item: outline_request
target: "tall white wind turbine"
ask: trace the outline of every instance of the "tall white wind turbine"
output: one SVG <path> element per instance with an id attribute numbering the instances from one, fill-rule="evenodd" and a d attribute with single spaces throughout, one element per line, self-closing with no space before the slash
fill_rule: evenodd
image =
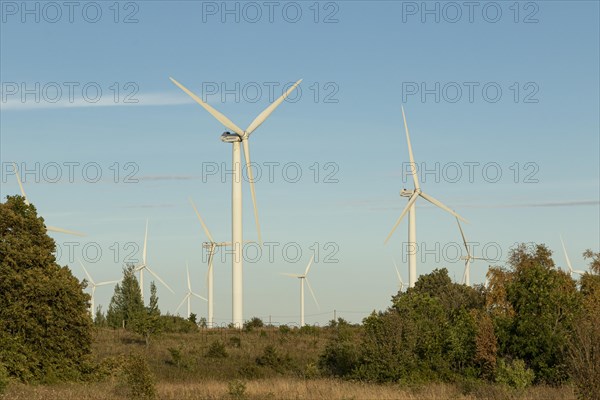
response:
<path id="1" fill-rule="evenodd" d="M 142 262 L 140 265 L 136 266 L 135 271 L 139 272 L 139 278 L 140 276 L 139 282 L 142 300 L 144 302 L 144 284 L 143 275 L 145 269 L 160 282 L 164 286 L 172 293 L 174 292 L 157 274 L 148 267 L 147 262 L 147 247 L 148 225 L 148 220 L 146 220 L 146 225 L 142 258 Z"/>
<path id="2" fill-rule="evenodd" d="M 232 246 L 230 242 L 216 242 L 200 214 L 195 204 L 191 198 L 188 198 L 204 231 L 209 241 L 203 243 L 203 247 L 208 250 L 208 260 L 207 283 L 208 309 L 207 324 L 209 328 L 213 328 L 214 316 L 214 283 L 214 276 L 213 261 L 215 252 L 218 247 Z"/>
<path id="3" fill-rule="evenodd" d="M 422 191 L 419 184 L 419 180 L 417 172 L 417 167 L 414 160 L 409 132 L 403 107 L 402 108 L 402 113 L 406 135 L 412 175 L 415 189 L 411 190 L 404 189 L 400 192 L 402 197 L 408 197 L 408 203 L 397 220 L 391 231 L 385 240 L 386 245 L 405 215 L 409 213 L 408 240 L 408 248 L 409 280 L 409 287 L 414 287 L 417 279 L 416 262 L 417 258 L 416 223 L 416 213 L 415 203 L 418 197 L 422 198 L 445 211 L 466 222 L 466 220 L 451 209 L 436 199 Z"/>
<path id="4" fill-rule="evenodd" d="M 93 319 L 95 308 L 95 292 L 97 287 L 106 285 L 115 284 L 119 282 L 119 280 L 105 281 L 96 283 L 92 278 L 88 271 L 80 260 L 78 260 L 86 275 L 88 283 L 91 288 L 91 302 L 90 313 Z"/>
<path id="5" fill-rule="evenodd" d="M 457 222 L 466 251 L 467 255 L 465 256 L 461 256 L 461 260 L 465 260 L 465 267 L 463 275 L 463 284 L 470 286 L 470 269 L 471 261 L 478 260 L 493 261 L 486 258 L 480 257 L 476 257 L 472 255 L 459 220 L 460 219 L 456 218 Z"/>
<path id="6" fill-rule="evenodd" d="M 250 136 L 302 81 L 299 80 L 255 118 L 245 131 L 240 128 L 229 119 L 171 77 L 170 80 L 199 104 L 223 125 L 234 133 L 226 132 L 220 136 L 223 142 L 232 144 L 232 168 L 233 172 L 232 185 L 232 241 L 233 246 L 232 269 L 232 322 L 236 327 L 241 328 L 243 324 L 243 275 L 242 250 L 243 241 L 242 226 L 242 191 L 240 142 L 243 148 L 254 211 L 254 216 L 258 234 L 258 242 L 262 243 L 256 200 L 253 174 L 252 170 L 248 140 Z"/>
<path id="7" fill-rule="evenodd" d="M 300 279 L 301 292 L 300 290 L 300 301 L 301 321 L 300 325 L 301 327 L 305 325 L 304 312 L 304 283 L 306 282 L 313 299 L 320 310 L 320 307 L 312 288 L 307 278 L 308 273 L 312 264 L 314 257 L 314 253 L 305 270 L 304 274 L 301 275 L 297 274 L 283 273 L 281 274 L 291 277 Z"/>
<path id="8" fill-rule="evenodd" d="M 398 286 L 400 291 L 403 291 L 407 286 L 404 282 L 398 269 L 398 268 L 394 258 L 393 261 L 398 280 Z"/>
<path id="9" fill-rule="evenodd" d="M 85 236 L 85 234 L 75 231 L 73 231 L 62 228 L 51 226 L 46 225 L 46 230 L 51 232 L 63 233 L 78 236 Z M 19 171 L 16 163 L 13 163 L 18 184 L 23 198 L 26 205 L 30 204 L 24 190 L 24 188 L 21 180 Z"/>
<path id="10" fill-rule="evenodd" d="M 186 261 L 187 283 L 187 287 L 188 289 L 183 299 L 177 308 L 176 313 L 187 300 L 187 317 L 189 320 L 189 318 L 191 314 L 191 297 L 193 296 L 205 301 L 209 301 L 207 299 L 196 293 L 192 291 L 188 264 Z"/>
<path id="11" fill-rule="evenodd" d="M 574 274 L 582 275 L 585 274 L 585 271 L 579 270 L 574 270 L 570 261 L 562 236 L 560 236 L 560 238 L 564 253 L 566 262 L 569 269 L 570 275 L 572 278 Z"/>

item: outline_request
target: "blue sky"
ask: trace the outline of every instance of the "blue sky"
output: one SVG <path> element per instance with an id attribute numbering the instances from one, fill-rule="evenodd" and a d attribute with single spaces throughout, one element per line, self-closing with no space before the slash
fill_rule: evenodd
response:
<path id="1" fill-rule="evenodd" d="M 409 279 L 401 251 L 408 224 L 404 220 L 387 246 L 382 243 L 405 204 L 398 192 L 413 185 L 401 173 L 408 156 L 399 106 L 405 107 L 417 164 L 433 172 L 422 177 L 422 189 L 450 206 L 471 222 L 463 228 L 476 251 L 500 249 L 504 259 L 513 242 L 545 242 L 555 253 L 558 265 L 565 265 L 558 234 L 563 234 L 573 264 L 583 269 L 582 250 L 600 248 L 599 73 L 599 5 L 593 1 L 565 2 L 475 2 L 471 17 L 462 2 L 429 2 L 427 14 L 422 2 L 274 2 L 271 16 L 263 2 L 227 2 L 230 13 L 223 13 L 224 2 L 162 1 L 120 3 L 118 15 L 112 2 L 79 2 L 71 12 L 59 3 L 28 2 L 28 14 L 21 2 L 2 2 L 0 76 L 2 87 L 0 131 L 1 197 L 19 192 L 10 162 L 32 171 L 24 176 L 27 195 L 49 224 L 87 233 L 84 239 L 53 235 L 64 251 L 60 263 L 71 265 L 79 278 L 84 274 L 67 256 L 69 241 L 97 280 L 119 278 L 124 255 L 142 243 L 146 218 L 150 219 L 148 262 L 175 290 L 175 296 L 159 286 L 162 310 L 173 312 L 185 292 L 185 261 L 190 261 L 194 290 L 204 295 L 205 259 L 199 245 L 205 238 L 186 198 L 192 195 L 217 241 L 230 239 L 230 182 L 219 176 L 231 163 L 230 147 L 218 139 L 224 128 L 169 81 L 170 75 L 200 95 L 205 88 L 207 101 L 243 128 L 269 104 L 269 87 L 278 97 L 286 84 L 304 78 L 299 96 L 282 104 L 251 138 L 252 157 L 264 174 L 256 186 L 264 242 L 277 242 L 255 262 L 246 262 L 244 270 L 244 317 L 272 315 L 275 322 L 298 321 L 298 283 L 277 273 L 303 271 L 315 241 L 321 257 L 309 275 L 322 309 L 306 299 L 307 322 L 324 324 L 334 313 L 357 322 L 371 310 L 386 308 L 397 287 L 391 258 L 396 257 L 404 279 Z M 460 238 L 454 218 L 420 201 L 417 210 L 417 241 L 429 250 L 419 261 L 420 274 L 442 265 L 459 281 L 463 264 L 453 256 Z M 216 263 L 215 316 L 220 323 L 230 319 L 230 258 Z M 244 236 L 256 239 L 248 184 L 244 184 Z M 472 281 L 483 283 L 486 263 L 472 265 Z M 112 290 L 99 288 L 95 302 L 107 306 Z M 195 303 L 192 310 L 204 317 L 205 303 Z M 69 162 L 74 164 L 74 182 L 67 180 Z M 474 167 L 473 179 L 468 179 L 468 164 Z M 217 167 L 217 175 L 202 176 Z M 129 172 L 134 182 L 124 183 Z M 302 248 L 301 258 L 292 250 Z"/>

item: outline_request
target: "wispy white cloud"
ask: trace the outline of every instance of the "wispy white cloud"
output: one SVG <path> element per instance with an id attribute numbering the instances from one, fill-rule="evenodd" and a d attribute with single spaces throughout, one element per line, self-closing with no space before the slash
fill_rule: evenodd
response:
<path id="1" fill-rule="evenodd" d="M 31 97 L 23 101 L 18 97 L 6 99 L 5 101 L 0 102 L 0 111 L 20 111 L 46 109 L 61 109 L 78 108 L 101 107 L 130 107 L 153 106 L 163 106 L 189 104 L 194 103 L 188 96 L 174 92 L 166 92 L 162 93 L 150 93 L 134 95 L 127 103 L 125 99 L 115 102 L 114 98 L 111 93 L 107 93 L 96 102 L 92 102 L 82 97 L 77 97 L 72 99 L 66 98 L 53 102 L 40 100 L 39 102 L 34 101 Z"/>
<path id="2" fill-rule="evenodd" d="M 490 204 L 468 203 L 452 203 L 452 208 L 459 209 L 477 209 L 475 208 L 488 209 L 519 208 L 535 208 L 558 207 L 577 207 L 600 206 L 600 200 L 582 200 L 578 201 L 540 202 L 518 203 L 504 203 Z M 381 204 L 388 202 L 364 199 L 360 200 L 351 201 L 339 205 L 352 208 L 367 208 L 373 211 L 392 210 L 403 210 L 405 202 L 398 203 L 398 205 L 387 205 Z M 436 206 L 422 202 L 417 207 L 431 208 Z"/>

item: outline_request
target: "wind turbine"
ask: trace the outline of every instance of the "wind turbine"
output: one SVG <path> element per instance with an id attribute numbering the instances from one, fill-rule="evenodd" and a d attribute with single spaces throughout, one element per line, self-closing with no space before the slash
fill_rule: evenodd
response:
<path id="1" fill-rule="evenodd" d="M 46 230 L 50 232 L 55 232 L 68 234 L 78 236 L 85 236 L 85 234 L 75 231 L 73 231 L 57 227 L 51 226 L 46 225 Z M 16 163 L 13 163 L 18 184 L 23 198 L 26 205 L 30 205 L 30 204 L 24 190 L 20 176 L 20 174 Z"/>
<path id="2" fill-rule="evenodd" d="M 176 310 L 176 312 L 179 310 L 186 300 L 187 300 L 187 318 L 189 319 L 191 312 L 191 297 L 194 296 L 205 301 L 207 301 L 207 299 L 193 292 L 191 288 L 191 284 L 188 264 L 186 261 L 187 283 L 188 290 L 182 301 L 179 305 Z"/>
<path id="3" fill-rule="evenodd" d="M 416 262 L 416 248 L 417 244 L 416 237 L 416 212 L 415 203 L 418 197 L 422 198 L 445 211 L 466 222 L 466 220 L 451 209 L 439 201 L 421 190 L 417 173 L 417 168 L 414 160 L 412 148 L 410 140 L 409 132 L 403 107 L 402 108 L 402 113 L 406 135 L 412 175 L 415 189 L 411 190 L 403 189 L 400 194 L 403 197 L 408 197 L 408 203 L 397 220 L 391 231 L 385 240 L 386 245 L 407 212 L 409 215 L 408 236 L 409 258 L 408 257 L 409 271 L 409 287 L 414 287 L 417 279 Z"/>
<path id="4" fill-rule="evenodd" d="M 395 268 L 398 279 L 398 284 L 400 292 L 401 290 L 402 292 L 407 285 L 402 281 L 401 275 L 396 264 L 395 259 L 393 259 L 393 263 Z"/>
<path id="5" fill-rule="evenodd" d="M 463 283 L 468 286 L 470 286 L 470 265 L 472 260 L 481 260 L 492 261 L 488 259 L 481 257 L 475 257 L 470 253 L 470 249 L 468 245 L 463 231 L 460 222 L 458 218 L 456 218 L 459 228 L 463 241 L 467 254 L 467 256 L 461 256 L 461 260 L 465 260 L 465 267 L 463 277 Z"/>
<path id="6" fill-rule="evenodd" d="M 91 307 L 90 312 L 93 318 L 95 310 L 95 292 L 97 287 L 111 284 L 115 284 L 119 282 L 119 280 L 107 281 L 100 282 L 96 283 L 94 281 L 82 262 L 78 260 L 79 263 L 83 269 L 87 277 L 87 280 L 91 288 Z"/>
<path id="7" fill-rule="evenodd" d="M 213 278 L 214 274 L 213 263 L 214 254 L 217 247 L 231 246 L 231 242 L 215 242 L 208 228 L 204 222 L 195 204 L 190 197 L 189 201 L 192 206 L 209 241 L 203 243 L 203 247 L 208 250 L 208 260 L 207 283 L 208 306 L 207 327 L 213 327 L 214 312 L 213 291 Z"/>
<path id="8" fill-rule="evenodd" d="M 242 246 L 243 242 L 242 225 L 242 194 L 241 161 L 240 143 L 242 144 L 246 163 L 246 168 L 250 186 L 259 243 L 262 243 L 256 200 L 253 174 L 252 170 L 248 140 L 250 136 L 270 115 L 301 82 L 300 79 L 280 97 L 257 116 L 247 129 L 243 130 L 222 114 L 174 79 L 170 77 L 170 80 L 199 104 L 223 125 L 235 133 L 225 132 L 220 136 L 223 142 L 232 144 L 232 168 L 233 172 L 232 185 L 232 242 L 233 246 L 232 269 L 232 322 L 236 327 L 241 328 L 243 324 L 243 279 Z"/>
<path id="9" fill-rule="evenodd" d="M 570 275 L 572 278 L 574 274 L 584 275 L 587 272 L 580 270 L 574 270 L 571 263 L 567 253 L 567 251 L 561 235 L 560 238 L 564 253 L 567 265 L 569 269 Z"/>
<path id="10" fill-rule="evenodd" d="M 300 279 L 300 284 L 301 288 L 300 295 L 301 327 L 305 325 L 304 314 L 304 283 L 305 281 L 316 305 L 320 308 L 319 304 L 307 278 L 307 275 L 312 264 L 314 257 L 314 253 L 306 268 L 305 272 L 301 275 L 297 274 L 283 273 L 281 274 L 287 276 Z"/>
<path id="11" fill-rule="evenodd" d="M 139 280 L 140 289 L 141 293 L 142 301 L 144 301 L 144 290 L 143 273 L 145 269 L 160 282 L 164 286 L 172 293 L 174 293 L 172 289 L 154 272 L 148 267 L 146 255 L 147 255 L 147 246 L 148 224 L 148 220 L 146 220 L 146 226 L 145 233 L 143 250 L 142 259 L 142 263 L 135 268 L 135 271 L 139 272 L 140 279 Z"/>

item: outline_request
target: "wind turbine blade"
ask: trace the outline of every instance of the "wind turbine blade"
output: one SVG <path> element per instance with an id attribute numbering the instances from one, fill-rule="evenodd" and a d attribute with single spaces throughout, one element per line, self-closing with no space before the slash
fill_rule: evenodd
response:
<path id="1" fill-rule="evenodd" d="M 469 248 L 463 231 L 459 220 L 460 219 L 456 218 L 457 223 L 459 227 L 460 232 L 462 237 L 465 248 L 467 252 L 467 256 L 469 257 L 471 256 Z"/>
<path id="2" fill-rule="evenodd" d="M 20 176 L 20 172 L 19 171 L 16 163 L 13 163 L 14 169 L 15 169 L 15 173 L 17 180 L 21 193 L 21 194 L 24 198 L 24 201 L 26 205 L 30 205 L 24 190 Z"/>
<path id="3" fill-rule="evenodd" d="M 102 286 L 111 284 L 115 284 L 120 282 L 119 280 L 116 280 L 112 281 L 105 281 L 97 283 L 96 282 L 96 286 Z"/>
<path id="4" fill-rule="evenodd" d="M 82 262 L 78 259 L 79 264 L 80 264 L 84 271 L 90 283 L 94 286 L 96 286 L 96 285 L 91 276 L 87 270 Z"/>
<path id="5" fill-rule="evenodd" d="M 307 275 L 312 264 L 314 259 L 314 252 L 313 255 L 310 260 L 305 271 L 304 276 L 306 276 Z"/>
<path id="6" fill-rule="evenodd" d="M 384 244 L 388 244 L 387 243 L 395 231 L 404 216 L 415 202 L 418 196 L 418 192 L 415 191 L 411 197 L 410 198 L 406 206 L 397 220 L 395 224 L 387 237 L 384 242 Z"/>
<path id="7" fill-rule="evenodd" d="M 203 220 L 196 206 L 191 197 L 190 196 L 189 201 L 193 208 L 199 220 L 206 235 L 211 242 L 215 242 L 209 230 Z"/>
<path id="8" fill-rule="evenodd" d="M 212 271 L 213 267 L 213 263 L 214 247 L 211 247 L 209 250 L 208 266 L 206 279 L 208 284 L 208 274 Z"/>
<path id="9" fill-rule="evenodd" d="M 419 195 L 429 202 L 446 211 L 453 215 L 457 218 L 463 221 L 468 223 L 468 221 L 448 207 L 442 203 L 438 200 L 427 194 L 423 192 L 422 191 Z"/>
<path id="10" fill-rule="evenodd" d="M 54 232 L 63 233 L 78 236 L 82 236 L 80 237 L 86 236 L 85 234 L 80 232 L 74 231 L 69 230 L 57 227 L 51 226 L 46 226 L 47 231 Z"/>
<path id="11" fill-rule="evenodd" d="M 317 300 L 313 290 L 308 280 L 309 279 L 304 278 L 305 282 L 306 282 L 307 286 L 308 287 L 313 299 L 315 302 L 318 308 L 320 309 L 320 306 Z"/>
<path id="12" fill-rule="evenodd" d="M 280 273 L 280 275 L 289 276 L 289 277 L 298 278 L 302 277 L 303 275 L 287 273 Z"/>
<path id="13" fill-rule="evenodd" d="M 142 261 L 143 265 L 146 265 L 147 246 L 148 225 L 148 218 L 146 221 L 146 225 L 144 241 L 143 252 L 143 259 Z"/>
<path id="14" fill-rule="evenodd" d="M 245 132 L 249 135 L 265 121 L 270 115 L 287 97 L 293 90 L 295 90 L 297 86 L 301 83 L 302 79 L 300 79 L 292 86 L 280 97 L 265 109 L 262 113 L 257 116 L 254 120 L 248 127 Z"/>
<path id="15" fill-rule="evenodd" d="M 567 251 L 561 235 L 560 238 L 564 253 L 566 261 L 567 264 L 570 272 L 573 273 L 574 271 L 572 267 L 572 265 L 568 256 Z"/>
<path id="16" fill-rule="evenodd" d="M 415 163 L 410 139 L 409 132 L 407 125 L 407 123 L 403 106 L 401 108 L 406 135 L 408 147 L 410 163 L 411 163 L 411 170 L 413 178 L 415 189 L 420 189 L 417 173 L 417 167 Z"/>
<path id="17" fill-rule="evenodd" d="M 262 244 L 262 240 L 259 220 L 257 206 L 253 174 L 251 166 L 251 161 L 250 157 L 249 144 L 247 139 L 242 140 L 244 155 L 246 162 L 246 168 L 249 181 L 254 212 L 255 221 L 257 229 L 258 238 L 259 244 L 263 245 Z"/>
<path id="18" fill-rule="evenodd" d="M 187 278 L 187 283 L 188 289 L 191 293 L 191 286 L 189 270 L 189 266 L 187 260 L 186 262 L 186 266 Z"/>
<path id="19" fill-rule="evenodd" d="M 207 299 L 200 295 L 193 292 L 190 292 L 190 294 L 196 297 L 205 301 L 209 301 Z"/>
<path id="20" fill-rule="evenodd" d="M 178 82 L 174 79 L 170 77 L 169 79 L 182 90 L 186 93 L 206 110 L 227 128 L 231 130 L 241 136 L 244 136 L 244 132 L 241 129 L 225 116 L 221 113 L 205 102 L 192 92 Z"/>
<path id="21" fill-rule="evenodd" d="M 147 266 L 144 268 L 151 274 L 164 286 L 170 291 L 173 293 L 175 292 L 155 273 Z"/>
<path id="22" fill-rule="evenodd" d="M 399 271 L 397 265 L 395 261 L 395 259 L 393 259 L 393 263 L 396 271 L 399 282 L 401 285 L 402 286 L 404 285 Z"/>
<path id="23" fill-rule="evenodd" d="M 176 313 L 178 311 L 188 298 L 190 295 L 189 293 L 185 295 L 183 299 L 179 305 L 176 309 Z"/>

